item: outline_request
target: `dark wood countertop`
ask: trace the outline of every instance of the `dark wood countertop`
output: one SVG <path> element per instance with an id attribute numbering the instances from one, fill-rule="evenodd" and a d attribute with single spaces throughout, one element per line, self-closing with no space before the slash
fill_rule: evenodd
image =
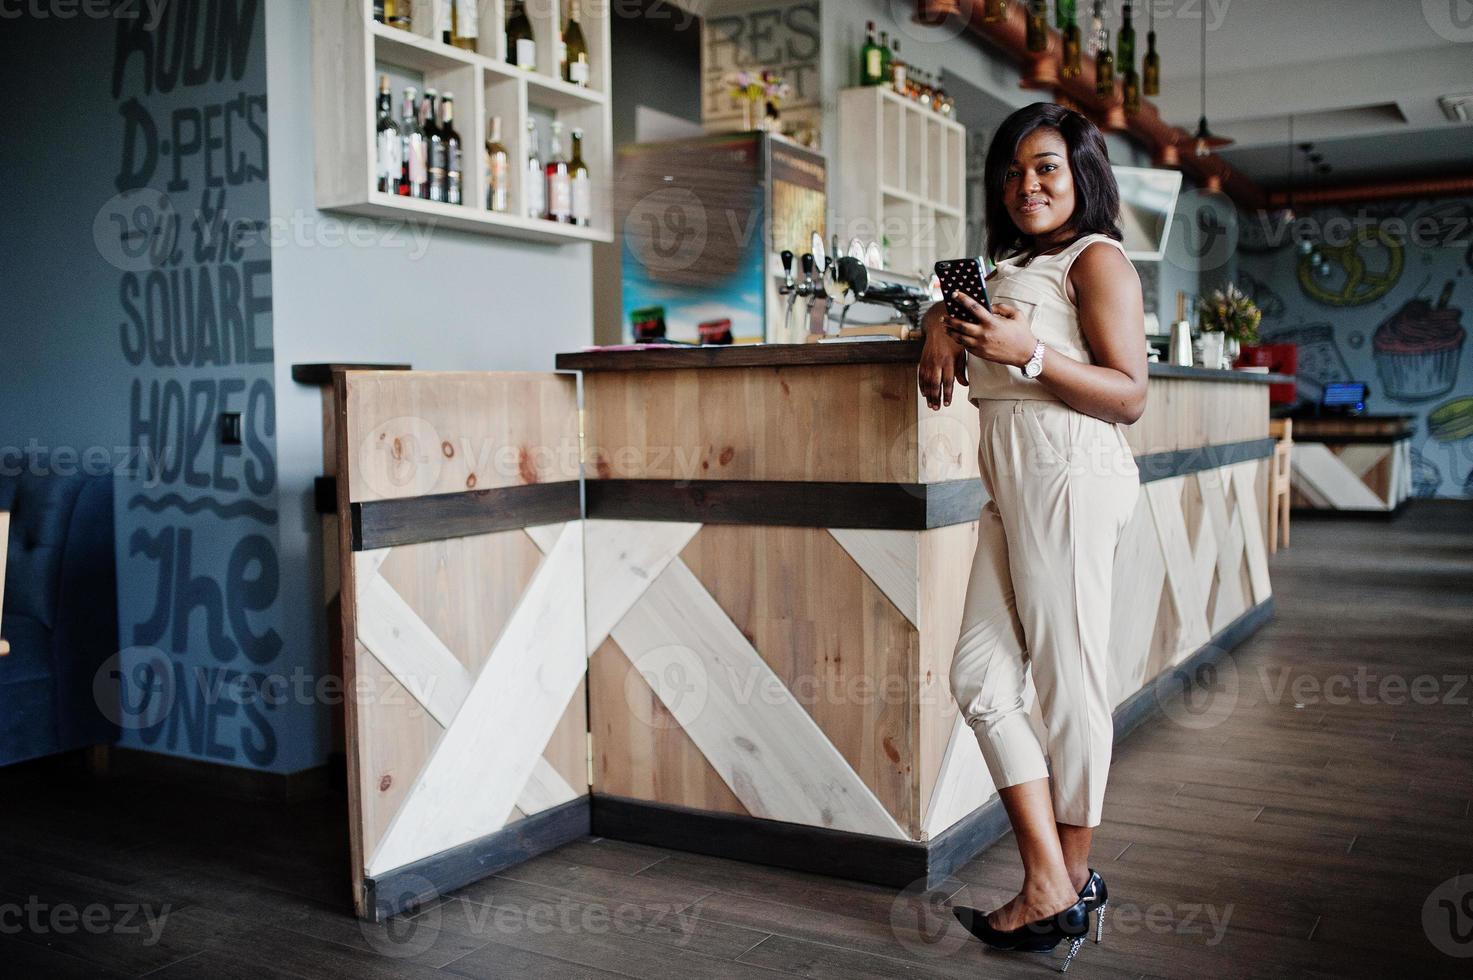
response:
<path id="1" fill-rule="evenodd" d="M 636 350 L 590 350 L 557 354 L 555 364 L 557 369 L 593 371 L 802 366 L 840 364 L 911 363 L 918 361 L 923 345 L 919 339 L 798 344 L 759 344 L 653 347 Z M 1151 377 L 1256 383 L 1293 382 L 1292 376 L 1190 367 L 1153 363 L 1148 366 Z"/>
<path id="2" fill-rule="evenodd" d="M 1337 417 L 1305 417 L 1292 419 L 1292 438 L 1297 441 L 1339 443 L 1351 443 L 1362 442 L 1383 443 L 1395 442 L 1410 438 L 1414 434 L 1416 426 L 1415 416 L 1410 414 L 1387 414 Z"/>

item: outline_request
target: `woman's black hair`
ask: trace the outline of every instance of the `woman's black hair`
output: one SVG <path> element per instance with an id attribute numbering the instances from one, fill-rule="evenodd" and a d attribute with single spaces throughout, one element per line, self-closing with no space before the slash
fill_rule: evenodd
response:
<path id="1" fill-rule="evenodd" d="M 1097 127 L 1085 115 L 1057 104 L 1037 102 L 1009 114 L 997 131 L 987 153 L 984 174 L 987 257 L 994 263 L 1027 246 L 1027 237 L 1016 227 L 1003 202 L 1006 177 L 1021 141 L 1038 128 L 1050 127 L 1058 130 L 1067 144 L 1068 161 L 1075 188 L 1075 208 L 1069 222 L 1076 238 L 1097 233 L 1124 240 L 1118 224 L 1120 207 L 1118 186 L 1109 161 L 1105 140 Z"/>

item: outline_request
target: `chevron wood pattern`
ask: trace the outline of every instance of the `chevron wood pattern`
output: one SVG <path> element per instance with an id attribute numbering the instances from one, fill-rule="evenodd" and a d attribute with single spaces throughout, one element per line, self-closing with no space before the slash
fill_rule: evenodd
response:
<path id="1" fill-rule="evenodd" d="M 363 882 L 493 834 L 512 822 L 565 804 L 589 792 L 582 520 L 482 533 L 424 525 L 412 543 L 354 553 L 347 514 L 355 503 L 559 480 L 577 476 L 576 384 L 570 376 L 354 372 L 335 378 L 333 439 L 337 448 L 342 617 L 353 655 L 344 661 L 354 863 L 355 901 L 365 915 Z"/>
<path id="2" fill-rule="evenodd" d="M 1320 443 L 1296 439 L 1292 459 L 1292 504 L 1300 508 L 1367 511 L 1394 511 L 1410 494 L 1410 441 L 1406 439 L 1385 443 Z"/>

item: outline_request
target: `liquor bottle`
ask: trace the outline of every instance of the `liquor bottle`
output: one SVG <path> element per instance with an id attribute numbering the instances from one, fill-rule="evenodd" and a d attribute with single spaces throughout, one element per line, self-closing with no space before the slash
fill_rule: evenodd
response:
<path id="1" fill-rule="evenodd" d="M 423 128 L 427 169 L 426 197 L 431 201 L 446 201 L 446 147 L 443 134 L 437 122 L 438 91 L 427 87 L 421 106 L 421 124 Z"/>
<path id="2" fill-rule="evenodd" d="M 546 187 L 544 170 L 539 158 L 537 125 L 535 119 L 528 119 L 526 126 L 527 156 L 524 186 L 526 201 L 526 212 L 529 217 L 543 218 L 546 210 Z"/>
<path id="3" fill-rule="evenodd" d="M 484 157 L 487 175 L 486 204 L 487 209 L 494 212 L 506 212 L 509 201 L 509 154 L 502 140 L 502 126 L 501 117 L 495 116 L 489 120 L 489 135 L 484 147 Z"/>
<path id="4" fill-rule="evenodd" d="M 1117 52 L 1115 60 L 1116 71 L 1121 73 L 1133 72 L 1135 65 L 1135 43 L 1136 39 L 1132 19 L 1132 5 L 1130 0 L 1126 0 L 1123 6 L 1123 20 L 1117 36 Z"/>
<path id="5" fill-rule="evenodd" d="M 1056 0 L 1056 25 L 1062 33 L 1062 50 L 1060 76 L 1067 79 L 1077 78 L 1082 73 L 1082 44 L 1081 31 L 1077 22 L 1077 9 L 1076 0 Z"/>
<path id="6" fill-rule="evenodd" d="M 448 91 L 442 96 L 440 124 L 438 130 L 444 146 L 445 164 L 445 202 L 454 205 L 464 204 L 463 189 L 463 170 L 464 162 L 462 139 L 453 126 L 454 108 L 454 94 Z"/>
<path id="7" fill-rule="evenodd" d="M 526 12 L 524 0 L 515 0 L 507 22 L 507 63 L 532 71 L 536 69 L 536 46 L 531 22 Z"/>
<path id="8" fill-rule="evenodd" d="M 544 168 L 547 191 L 546 211 L 545 216 L 548 220 L 564 223 L 572 223 L 572 186 L 568 161 L 562 158 L 561 133 L 561 123 L 555 120 L 552 124 L 552 136 L 548 160 Z"/>
<path id="9" fill-rule="evenodd" d="M 562 76 L 564 80 L 576 85 L 587 86 L 591 76 L 587 44 L 580 23 L 580 0 L 571 0 L 568 19 L 562 34 Z"/>
<path id="10" fill-rule="evenodd" d="M 1100 33 L 1101 45 L 1095 56 L 1096 74 L 1096 95 L 1103 99 L 1112 99 L 1114 95 L 1114 67 L 1113 56 L 1109 42 L 1109 29 L 1101 28 Z"/>
<path id="11" fill-rule="evenodd" d="M 377 190 L 382 193 L 396 194 L 403 170 L 402 145 L 402 136 L 399 125 L 394 121 L 389 76 L 381 73 L 377 101 L 376 159 L 377 169 Z"/>
<path id="12" fill-rule="evenodd" d="M 1150 10 L 1149 26 L 1147 38 L 1147 50 L 1143 59 L 1141 82 L 1142 95 L 1150 96 L 1156 96 L 1160 94 L 1160 57 L 1156 48 L 1156 33 L 1154 29 L 1154 5 Z"/>
<path id="13" fill-rule="evenodd" d="M 1049 44 L 1049 38 L 1046 0 L 1028 0 L 1026 11 L 1026 46 L 1028 51 L 1034 53 L 1042 53 L 1047 51 Z"/>
<path id="14" fill-rule="evenodd" d="M 879 42 L 881 57 L 881 64 L 880 77 L 877 84 L 886 85 L 891 77 L 891 59 L 890 42 L 888 32 L 881 30 Z"/>
<path id="15" fill-rule="evenodd" d="M 473 51 L 477 50 L 478 24 L 478 12 L 475 0 L 441 0 L 440 13 L 442 42 L 466 50 Z"/>
<path id="16" fill-rule="evenodd" d="M 907 67 L 900 54 L 900 42 L 897 37 L 892 44 L 893 50 L 891 60 L 891 86 L 898 94 L 905 95 L 907 90 Z"/>
<path id="17" fill-rule="evenodd" d="M 385 0 L 385 21 L 389 26 L 408 31 L 412 30 L 412 0 Z"/>
<path id="18" fill-rule="evenodd" d="M 867 33 L 866 40 L 860 51 L 861 59 L 860 73 L 862 86 L 870 86 L 881 84 L 882 80 L 883 56 L 882 51 L 876 40 L 876 30 L 874 21 L 868 21 L 866 29 Z"/>
<path id="19" fill-rule="evenodd" d="M 592 211 L 592 197 L 591 174 L 583 159 L 582 148 L 584 135 L 582 130 L 575 128 L 572 132 L 572 155 L 568 165 L 571 183 L 572 215 L 572 223 L 578 226 L 587 227 L 591 225 Z"/>
<path id="20" fill-rule="evenodd" d="M 427 162 L 424 132 L 418 117 L 419 106 L 416 87 L 410 86 L 405 89 L 401 124 L 403 169 L 398 193 L 402 196 L 426 198 L 427 172 Z"/>
<path id="21" fill-rule="evenodd" d="M 1133 116 L 1139 113 L 1141 106 L 1141 99 L 1140 82 L 1138 74 L 1133 67 L 1127 67 L 1121 76 L 1123 101 L 1123 107 L 1127 116 Z"/>

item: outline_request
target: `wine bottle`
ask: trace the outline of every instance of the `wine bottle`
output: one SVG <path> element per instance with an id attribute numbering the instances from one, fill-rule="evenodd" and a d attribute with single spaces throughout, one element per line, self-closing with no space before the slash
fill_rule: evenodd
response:
<path id="1" fill-rule="evenodd" d="M 561 133 L 561 123 L 555 120 L 552 124 L 552 133 L 549 157 L 544 169 L 547 189 L 546 219 L 563 223 L 572 223 L 572 193 L 571 178 L 568 162 L 562 158 Z"/>
<path id="2" fill-rule="evenodd" d="M 506 212 L 509 201 L 509 154 L 502 140 L 502 126 L 501 117 L 495 116 L 490 118 L 488 131 L 489 135 L 484 147 L 484 157 L 487 175 L 486 204 L 487 209 L 494 212 Z"/>
<path id="3" fill-rule="evenodd" d="M 418 115 L 419 107 L 416 87 L 410 86 L 405 89 L 401 123 L 403 168 L 399 191 L 399 195 L 421 198 L 426 197 L 427 173 L 427 162 L 423 128 L 420 124 Z"/>
<path id="4" fill-rule="evenodd" d="M 1042 53 L 1047 51 L 1049 43 L 1047 8 L 1047 0 L 1028 0 L 1026 11 L 1026 49 L 1032 53 Z"/>
<path id="5" fill-rule="evenodd" d="M 1140 83 L 1138 73 L 1132 67 L 1127 67 L 1121 77 L 1122 85 L 1123 107 L 1127 116 L 1133 116 L 1139 113 L 1141 106 L 1141 98 Z"/>
<path id="6" fill-rule="evenodd" d="M 1130 0 L 1126 0 L 1123 6 L 1123 20 L 1117 36 L 1117 51 L 1115 61 L 1116 71 L 1122 73 L 1133 72 L 1135 65 L 1135 33 L 1132 21 L 1132 5 Z"/>
<path id="7" fill-rule="evenodd" d="M 453 126 L 454 110 L 454 94 L 447 91 L 443 96 L 441 102 L 441 115 L 438 130 L 444 145 L 445 165 L 445 202 L 454 205 L 464 204 L 463 189 L 463 147 L 460 135 Z"/>
<path id="8" fill-rule="evenodd" d="M 1154 29 L 1154 10 L 1152 10 L 1147 38 L 1147 50 L 1143 59 L 1141 82 L 1142 95 L 1151 96 L 1158 96 L 1160 92 L 1160 57 L 1156 47 L 1156 33 Z"/>
<path id="9" fill-rule="evenodd" d="M 1109 42 L 1109 30 L 1102 28 L 1100 32 L 1101 43 L 1099 51 L 1095 54 L 1096 76 L 1096 95 L 1103 99 L 1112 99 L 1114 95 L 1114 67 L 1113 56 Z"/>
<path id="10" fill-rule="evenodd" d="M 402 144 L 400 128 L 393 118 L 392 100 L 388 75 L 380 74 L 377 102 L 376 144 L 377 190 L 382 193 L 396 194 L 402 171 Z"/>
<path id="11" fill-rule="evenodd" d="M 524 0 L 515 0 L 507 22 L 507 63 L 532 71 L 536 70 L 536 46 L 531 22 L 526 12 Z"/>
<path id="12" fill-rule="evenodd" d="M 900 54 L 900 41 L 897 37 L 893 42 L 893 50 L 891 60 L 891 73 L 890 84 L 894 91 L 902 95 L 906 94 L 907 86 L 907 67 Z"/>
<path id="13" fill-rule="evenodd" d="M 1057 0 L 1056 9 L 1056 24 L 1062 33 L 1062 48 L 1060 70 L 1060 77 L 1067 79 L 1078 78 L 1082 71 L 1082 41 L 1081 30 L 1077 22 L 1077 9 L 1075 0 Z"/>
<path id="14" fill-rule="evenodd" d="M 584 134 L 582 129 L 575 128 L 572 132 L 572 155 L 568 165 L 571 184 L 572 212 L 572 223 L 578 226 L 587 227 L 591 225 L 592 211 L 592 197 L 591 174 L 583 158 L 582 150 Z"/>
<path id="15" fill-rule="evenodd" d="M 861 49 L 861 85 L 870 86 L 881 84 L 882 80 L 883 56 L 882 51 L 876 40 L 876 30 L 874 21 L 868 21 L 866 29 L 867 33 L 865 42 Z"/>
<path id="16" fill-rule="evenodd" d="M 441 0 L 440 14 L 441 20 L 441 35 L 444 43 L 466 50 L 473 51 L 477 50 L 478 24 L 478 11 L 475 0 Z"/>
<path id="17" fill-rule="evenodd" d="M 568 19 L 562 34 L 562 76 L 564 80 L 576 85 L 585 86 L 589 84 L 591 74 L 587 44 L 580 23 L 580 0 L 571 0 Z"/>
<path id="18" fill-rule="evenodd" d="M 383 22 L 390 26 L 407 31 L 412 29 L 412 13 L 411 0 L 383 0 Z"/>
<path id="19" fill-rule="evenodd" d="M 446 148 L 443 134 L 437 122 L 438 91 L 427 87 L 421 107 L 421 122 L 424 132 L 427 166 L 427 177 L 426 196 L 429 200 L 443 202 L 446 198 Z"/>
<path id="20" fill-rule="evenodd" d="M 544 171 L 539 157 L 537 125 L 535 119 L 529 119 L 526 124 L 527 159 L 524 180 L 524 187 L 526 199 L 526 212 L 529 217 L 540 218 L 544 217 L 546 208 L 546 188 Z"/>
<path id="21" fill-rule="evenodd" d="M 879 80 L 876 84 L 887 85 L 891 77 L 891 59 L 890 42 L 888 31 L 881 30 L 880 34 L 879 43 L 881 63 Z"/>

